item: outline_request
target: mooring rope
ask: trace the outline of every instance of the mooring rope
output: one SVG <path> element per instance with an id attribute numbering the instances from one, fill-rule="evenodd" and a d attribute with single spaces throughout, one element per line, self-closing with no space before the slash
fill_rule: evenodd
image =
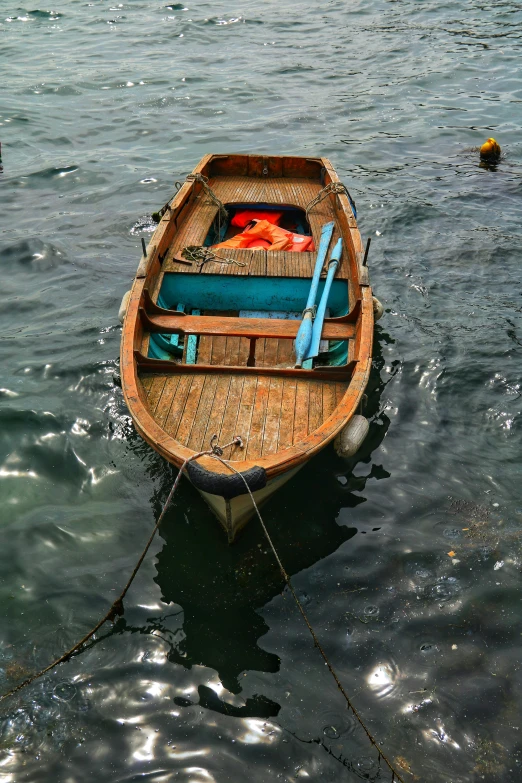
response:
<path id="1" fill-rule="evenodd" d="M 181 252 L 182 257 L 192 262 L 199 264 L 200 268 L 207 262 L 217 260 L 217 263 L 224 263 L 229 265 L 234 264 L 240 267 L 245 267 L 246 263 L 234 259 L 219 255 L 218 253 L 210 248 L 196 245 L 191 245 L 184 248 Z"/>
<path id="2" fill-rule="evenodd" d="M 393 765 L 368 729 L 362 718 L 347 694 L 334 668 L 320 643 L 318 638 L 298 597 L 273 543 L 259 510 L 252 492 L 244 475 L 214 452 L 213 457 L 241 477 L 250 497 L 263 531 L 278 565 L 281 574 L 294 599 L 297 606 L 309 630 L 314 642 L 345 700 L 349 708 L 376 750 L 380 759 L 384 761 L 392 774 L 391 782 L 405 783 Z"/>
<path id="3" fill-rule="evenodd" d="M 339 182 L 331 182 L 320 190 L 317 194 L 307 205 L 305 211 L 307 219 L 309 214 L 309 213 L 314 207 L 331 194 L 343 195 L 347 196 L 355 216 L 356 216 L 356 206 L 354 201 L 345 185 Z"/>
<path id="4" fill-rule="evenodd" d="M 209 178 L 199 172 L 195 174 L 186 175 L 185 182 L 196 182 L 200 183 L 210 200 L 215 204 L 218 209 L 217 217 L 218 221 L 218 233 L 221 229 L 222 221 L 228 220 L 228 213 L 224 205 L 208 184 Z M 158 222 L 159 222 L 168 209 L 169 211 L 173 195 L 160 210 L 151 216 Z M 177 194 L 184 183 L 178 181 L 174 182 Z"/>
<path id="5" fill-rule="evenodd" d="M 194 454 L 183 463 L 180 469 L 145 547 L 131 575 L 119 597 L 115 600 L 106 615 L 95 625 L 93 629 L 69 650 L 46 667 L 17 685 L 10 691 L 0 697 L 0 702 L 7 699 L 77 653 L 105 622 L 112 621 L 118 616 L 123 614 L 123 600 L 133 581 L 146 555 L 176 491 L 181 477 L 189 463 L 203 456 L 208 456 L 215 459 L 235 473 L 241 478 L 249 495 L 262 529 L 278 565 L 281 574 L 306 624 L 314 642 L 346 702 L 348 707 L 364 731 L 370 742 L 378 753 L 379 761 L 382 759 L 392 774 L 391 782 L 406 783 L 404 781 L 373 736 L 347 694 L 334 668 L 321 645 L 278 554 L 263 520 L 252 492 L 244 475 L 222 457 L 225 448 L 236 445 L 243 449 L 243 442 L 241 436 L 235 436 L 231 442 L 223 446 L 217 444 L 217 435 L 213 435 L 210 442 L 210 449 Z"/>
<path id="6" fill-rule="evenodd" d="M 104 624 L 109 621 L 114 622 L 116 616 L 123 615 L 123 601 L 146 555 L 176 491 L 181 477 L 187 465 L 191 462 L 203 456 L 221 456 L 225 448 L 232 445 L 238 445 L 242 447 L 242 439 L 236 436 L 228 445 L 220 447 L 214 443 L 218 436 L 212 436 L 210 450 L 202 451 L 191 456 L 183 463 L 176 478 L 146 545 L 132 573 L 123 590 L 102 619 L 78 642 L 66 652 L 47 666 L 31 676 L 0 697 L 0 703 L 41 677 L 61 663 L 66 662 L 85 645 Z"/>

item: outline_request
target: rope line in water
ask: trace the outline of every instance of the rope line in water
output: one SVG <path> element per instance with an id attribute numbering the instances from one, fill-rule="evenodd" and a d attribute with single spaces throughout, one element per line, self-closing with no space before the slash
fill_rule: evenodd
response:
<path id="1" fill-rule="evenodd" d="M 243 474 L 229 463 L 214 453 L 213 457 L 240 476 L 245 485 L 266 538 L 279 567 L 282 576 L 291 593 L 302 616 L 309 630 L 314 642 L 345 700 L 349 708 L 363 729 L 371 743 L 377 751 L 380 759 L 384 761 L 392 774 L 391 782 L 405 783 L 370 732 L 357 710 L 352 703 L 341 682 L 335 670 L 329 660 L 320 642 L 296 593 L 289 577 L 282 563 L 263 520 L 253 495 Z"/>
<path id="2" fill-rule="evenodd" d="M 278 554 L 263 520 L 252 492 L 244 475 L 222 457 L 225 448 L 234 445 L 243 446 L 243 440 L 236 435 L 231 442 L 223 446 L 217 445 L 217 434 L 211 437 L 210 450 L 202 451 L 191 456 L 183 463 L 175 480 L 145 547 L 132 573 L 119 597 L 115 600 L 106 615 L 95 625 L 93 629 L 69 650 L 46 667 L 20 683 L 7 693 L 0 697 L 0 703 L 10 697 L 80 651 L 83 646 L 106 621 L 114 621 L 115 617 L 123 614 L 123 601 L 146 555 L 176 491 L 181 477 L 187 466 L 190 462 L 204 456 L 212 457 L 239 476 L 242 480 L 249 495 L 265 536 L 277 563 L 281 574 L 306 624 L 314 642 L 346 702 L 349 708 L 378 754 L 379 760 L 383 760 L 392 774 L 391 782 L 406 783 L 404 781 L 373 736 L 347 694 L 334 668 L 321 645 Z"/>
<path id="3" fill-rule="evenodd" d="M 84 646 L 105 623 L 109 621 L 114 622 L 115 618 L 123 614 L 123 601 L 146 555 L 176 491 L 182 474 L 188 463 L 203 456 L 214 456 L 218 453 L 223 454 L 222 449 L 232 445 L 242 445 L 241 439 L 237 437 L 226 446 L 220 447 L 213 445 L 214 437 L 211 441 L 211 450 L 203 451 L 193 455 L 185 461 L 181 467 L 146 545 L 132 573 L 119 597 L 115 600 L 106 614 L 84 637 L 65 653 L 44 668 L 20 683 L 8 692 L 0 696 L 0 703 L 12 696 L 60 664 L 67 661 Z"/>

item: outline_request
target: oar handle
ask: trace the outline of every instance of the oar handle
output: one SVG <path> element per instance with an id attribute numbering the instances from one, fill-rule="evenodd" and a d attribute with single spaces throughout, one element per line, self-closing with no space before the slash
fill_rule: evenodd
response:
<path id="1" fill-rule="evenodd" d="M 304 356 L 305 360 L 318 356 L 322 330 L 330 291 L 342 252 L 342 239 L 339 239 L 332 252 L 327 275 L 322 295 L 317 310 L 313 326 L 311 340 L 307 351 Z"/>
<path id="2" fill-rule="evenodd" d="M 304 357 L 309 349 L 312 336 L 312 328 L 313 312 L 322 269 L 334 228 L 334 222 L 326 223 L 322 228 L 320 243 L 311 285 L 305 309 L 303 313 L 303 318 L 296 337 L 295 344 L 296 359 L 295 368 L 301 368 Z"/>
<path id="3" fill-rule="evenodd" d="M 318 253 L 315 266 L 311 285 L 306 306 L 306 309 L 314 307 L 321 273 L 327 253 L 330 241 L 333 234 L 334 227 L 334 223 L 331 222 L 324 225 L 322 229 Z"/>

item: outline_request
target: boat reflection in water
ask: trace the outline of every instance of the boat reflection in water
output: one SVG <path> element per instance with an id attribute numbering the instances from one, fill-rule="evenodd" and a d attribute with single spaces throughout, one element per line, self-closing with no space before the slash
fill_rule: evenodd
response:
<path id="1" fill-rule="evenodd" d="M 163 602 L 182 607 L 183 627 L 172 644 L 167 659 L 188 669 L 198 665 L 214 669 L 229 694 L 241 692 L 240 675 L 247 670 L 278 672 L 280 664 L 278 656 L 263 649 L 257 641 L 270 630 L 258 611 L 283 590 L 284 582 L 258 520 L 246 527 L 233 545 L 229 544 L 202 499 L 187 480 L 183 482 L 160 530 L 164 545 L 157 557 L 157 574 L 155 579 L 161 590 Z M 355 467 L 361 460 L 369 462 L 372 451 L 380 445 L 389 423 L 386 417 L 378 416 L 381 393 L 384 387 L 379 371 L 383 363 L 379 342 L 377 338 L 374 365 L 368 388 L 369 394 L 365 413 L 371 421 L 370 432 L 358 454 L 349 461 L 340 459 L 330 446 L 299 473 L 292 483 L 281 489 L 275 501 L 263 509 L 263 518 L 287 572 L 291 577 L 330 555 L 357 533 L 357 528 L 339 525 L 336 521 L 342 508 L 353 508 L 364 501 L 364 480 L 356 479 L 357 495 L 349 491 L 337 479 L 345 475 L 349 484 Z M 236 708 L 221 702 L 213 689 L 199 686 L 199 702 L 201 706 L 241 717 L 269 717 L 277 714 L 280 706 L 261 697 L 250 698 L 244 706 Z M 162 489 L 152 498 L 156 519 L 168 492 L 172 476 L 166 463 L 154 460 L 151 469 L 165 471 Z"/>

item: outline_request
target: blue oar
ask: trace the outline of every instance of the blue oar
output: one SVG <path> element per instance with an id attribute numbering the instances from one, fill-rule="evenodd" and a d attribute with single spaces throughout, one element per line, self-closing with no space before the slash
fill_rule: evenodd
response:
<path id="1" fill-rule="evenodd" d="M 333 281 L 342 252 L 342 239 L 339 239 L 332 252 L 328 268 L 328 272 L 320 302 L 318 306 L 315 318 L 313 325 L 312 336 L 309 349 L 305 355 L 305 359 L 310 359 L 318 355 L 325 313 L 331 288 Z"/>
<path id="2" fill-rule="evenodd" d="M 296 337 L 295 344 L 296 359 L 295 368 L 301 368 L 304 357 L 309 348 L 312 336 L 312 330 L 313 310 L 317 294 L 320 276 L 331 238 L 333 233 L 334 223 L 331 222 L 324 225 L 322 229 L 318 254 L 306 307 L 303 313 L 303 318 Z"/>

